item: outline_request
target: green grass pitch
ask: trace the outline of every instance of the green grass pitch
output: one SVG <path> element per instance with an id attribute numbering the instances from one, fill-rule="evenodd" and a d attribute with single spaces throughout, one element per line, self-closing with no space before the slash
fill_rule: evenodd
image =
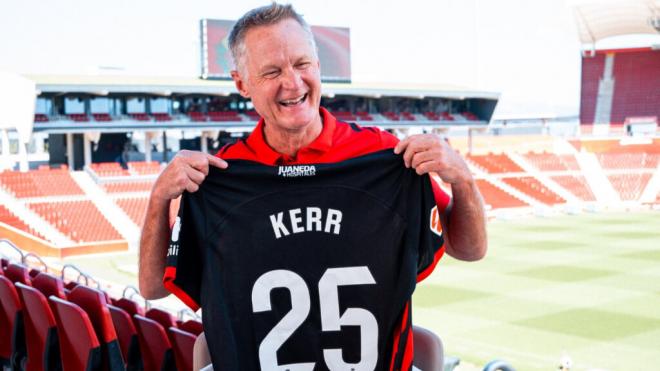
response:
<path id="1" fill-rule="evenodd" d="M 413 299 L 413 320 L 415 324 L 431 329 L 443 339 L 446 354 L 460 357 L 463 362 L 462 370 L 481 369 L 489 360 L 500 359 L 508 361 L 518 370 L 556 370 L 563 355 L 571 357 L 575 370 L 660 370 L 660 212 L 606 213 L 493 221 L 489 223 L 489 252 L 484 260 L 472 263 L 460 262 L 446 256 L 440 261 L 434 273 L 418 286 Z M 67 259 L 93 275 L 122 284 L 136 284 L 137 254 L 131 253 L 72 259 Z"/>
<path id="2" fill-rule="evenodd" d="M 446 353 L 482 367 L 492 359 L 505 359 L 518 370 L 556 370 L 563 355 L 568 355 L 573 361 L 574 370 L 602 369 L 607 370 L 660 370 L 660 212 L 643 212 L 619 214 L 591 214 L 510 220 L 499 220 L 489 223 L 489 252 L 484 260 L 473 263 L 459 262 L 445 255 L 432 275 L 419 285 L 413 298 L 413 322 L 431 329 L 442 337 Z"/>

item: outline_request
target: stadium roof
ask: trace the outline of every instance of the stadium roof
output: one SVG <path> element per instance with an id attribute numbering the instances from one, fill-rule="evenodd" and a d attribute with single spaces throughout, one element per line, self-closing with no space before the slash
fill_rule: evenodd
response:
<path id="1" fill-rule="evenodd" d="M 101 95 L 106 95 L 112 93 L 121 93 L 150 94 L 166 96 L 174 95 L 197 94 L 228 96 L 237 92 L 233 82 L 224 80 L 208 80 L 192 77 L 154 77 L 99 75 L 36 75 L 27 77 L 36 82 L 39 93 L 81 93 Z M 324 96 L 345 95 L 352 95 L 378 98 L 387 96 L 420 98 L 431 97 L 458 99 L 473 98 L 498 99 L 500 94 L 495 92 L 479 91 L 459 86 L 443 84 L 367 83 L 323 83 L 323 92 Z"/>
<path id="2" fill-rule="evenodd" d="M 571 4 L 576 21 L 581 42 L 585 44 L 592 44 L 607 37 L 634 34 L 648 34 L 657 35 L 658 31 L 653 27 L 652 20 L 658 21 L 660 14 L 660 0 L 572 0 Z"/>

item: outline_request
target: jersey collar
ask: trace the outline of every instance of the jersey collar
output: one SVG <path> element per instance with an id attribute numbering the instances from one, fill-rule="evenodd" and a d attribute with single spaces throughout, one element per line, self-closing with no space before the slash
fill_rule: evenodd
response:
<path id="1" fill-rule="evenodd" d="M 311 143 L 307 146 L 300 149 L 295 159 L 291 157 L 277 152 L 268 145 L 265 139 L 263 132 L 265 122 L 263 118 L 260 119 L 257 125 L 246 141 L 247 146 L 253 151 L 262 163 L 273 165 L 292 163 L 311 162 L 325 153 L 332 147 L 333 137 L 336 125 L 336 118 L 321 106 L 319 112 L 321 116 L 323 124 L 322 130 L 318 137 Z"/>

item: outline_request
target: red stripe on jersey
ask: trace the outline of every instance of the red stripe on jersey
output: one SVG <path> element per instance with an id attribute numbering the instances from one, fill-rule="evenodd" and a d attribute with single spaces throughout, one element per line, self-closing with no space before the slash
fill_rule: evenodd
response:
<path id="1" fill-rule="evenodd" d="M 444 254 L 445 250 L 445 245 L 443 244 L 435 253 L 434 257 L 434 261 L 425 269 L 420 273 L 417 275 L 417 279 L 416 280 L 418 284 L 420 282 L 429 276 L 433 271 L 435 267 Z"/>
<path id="2" fill-rule="evenodd" d="M 176 277 L 176 267 L 169 266 L 171 267 L 166 267 L 163 279 L 163 284 L 166 289 L 175 295 L 194 311 L 197 311 L 200 307 L 200 305 L 183 291 L 180 287 L 175 284 L 174 281 Z"/>
<path id="3" fill-rule="evenodd" d="M 406 346 L 404 352 L 401 370 L 410 370 L 413 364 L 414 353 L 413 342 L 413 333 L 411 323 L 408 327 L 408 332 L 406 340 Z"/>
<path id="4" fill-rule="evenodd" d="M 401 369 L 395 369 L 397 357 L 399 349 L 400 338 L 402 334 L 406 330 L 408 323 L 409 315 L 409 311 L 410 301 L 408 301 L 404 309 L 403 315 L 402 315 L 400 324 L 395 331 L 393 344 L 392 355 L 390 365 L 390 371 L 398 371 Z"/>

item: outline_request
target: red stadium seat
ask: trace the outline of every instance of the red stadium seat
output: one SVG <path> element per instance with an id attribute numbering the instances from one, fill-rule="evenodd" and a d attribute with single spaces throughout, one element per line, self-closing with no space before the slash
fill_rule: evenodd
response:
<path id="1" fill-rule="evenodd" d="M 8 265 L 5 271 L 5 275 L 8 279 L 14 283 L 19 282 L 29 286 L 31 286 L 31 279 L 29 275 L 27 267 L 24 266 L 24 265 L 12 263 Z"/>
<path id="2" fill-rule="evenodd" d="M 116 331 L 122 354 L 127 370 L 138 370 L 141 366 L 141 360 L 138 337 L 136 329 L 129 314 L 121 308 L 112 305 L 108 305 L 112 318 L 113 323 Z"/>
<path id="3" fill-rule="evenodd" d="M 64 371 L 95 370 L 101 369 L 101 347 L 94 331 L 94 329 L 87 313 L 76 304 L 52 296 L 48 299 L 54 309 L 54 313 L 57 324 L 61 358 Z"/>
<path id="4" fill-rule="evenodd" d="M 0 365 L 9 367 L 15 350 L 11 335 L 14 333 L 14 328 L 16 325 L 21 312 L 21 303 L 13 283 L 8 279 L 0 275 Z"/>
<path id="5" fill-rule="evenodd" d="M 56 322 L 46 297 L 39 291 L 34 288 L 19 283 L 15 283 L 22 304 L 27 356 L 26 371 L 52 370 L 56 370 L 60 368 L 61 364 L 58 339 L 57 340 Z"/>
<path id="6" fill-rule="evenodd" d="M 124 363 L 110 312 L 107 306 L 106 296 L 103 292 L 83 285 L 79 285 L 71 291 L 68 296 L 68 300 L 82 308 L 88 315 L 94 328 L 101 346 L 101 362 L 102 370 L 114 370 L 121 369 Z"/>
<path id="7" fill-rule="evenodd" d="M 115 301 L 115 306 L 120 308 L 127 312 L 132 318 L 136 314 L 144 317 L 144 309 L 139 305 L 135 302 L 129 299 L 125 298 L 121 298 Z"/>
<path id="8" fill-rule="evenodd" d="M 137 315 L 135 315 L 134 320 L 138 329 L 138 334 L 144 369 L 146 371 L 153 371 L 176 370 L 171 344 L 163 327 L 157 322 L 148 318 Z"/>
<path id="9" fill-rule="evenodd" d="M 156 308 L 152 308 L 147 311 L 145 317 L 153 320 L 157 322 L 166 329 L 170 327 L 178 327 L 175 318 L 169 313 L 163 310 Z"/>
<path id="10" fill-rule="evenodd" d="M 79 285 L 78 282 L 74 281 L 69 281 L 64 285 L 65 289 L 70 290 L 72 290 Z"/>
<path id="11" fill-rule="evenodd" d="M 193 367 L 193 349 L 197 336 L 193 334 L 178 329 L 171 326 L 168 331 L 172 345 L 176 364 L 178 371 L 192 371 Z"/>
<path id="12" fill-rule="evenodd" d="M 66 294 L 65 294 L 63 281 L 59 278 L 47 273 L 42 272 L 35 277 L 32 281 L 32 286 L 36 289 L 40 291 L 46 298 L 53 295 L 62 299 L 66 299 Z"/>
<path id="13" fill-rule="evenodd" d="M 188 332 L 193 334 L 194 335 L 199 336 L 199 334 L 203 332 L 203 325 L 201 322 L 194 320 L 188 320 L 188 321 L 181 323 L 178 327 L 180 330 Z"/>

